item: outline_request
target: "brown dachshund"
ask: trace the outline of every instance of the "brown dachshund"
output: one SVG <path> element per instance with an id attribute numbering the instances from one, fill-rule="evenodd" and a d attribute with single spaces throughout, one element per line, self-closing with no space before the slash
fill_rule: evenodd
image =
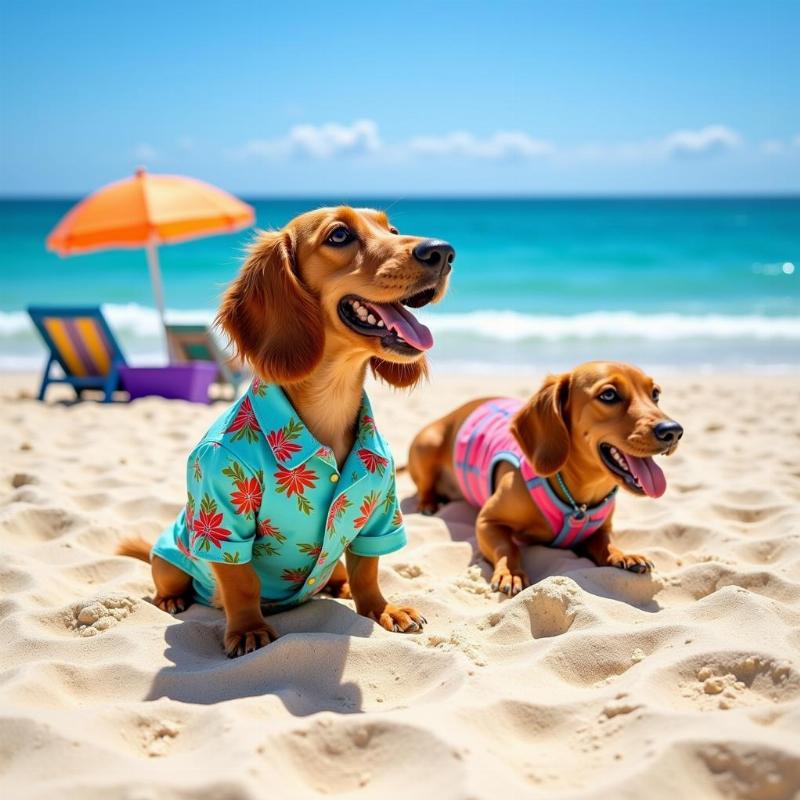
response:
<path id="1" fill-rule="evenodd" d="M 261 384 L 277 385 L 317 444 L 316 456 L 335 459 L 337 468 L 329 478 L 336 482 L 364 424 L 359 414 L 367 368 L 397 388 L 412 386 L 426 374 L 425 352 L 433 342 L 429 331 L 409 311 L 439 300 L 445 293 L 455 251 L 447 242 L 399 234 L 380 211 L 342 207 L 321 209 L 296 217 L 282 231 L 262 233 L 252 247 L 242 270 L 223 298 L 218 320 L 241 356 L 250 362 Z M 261 603 L 270 601 L 248 552 L 225 553 L 227 563 L 222 563 L 219 537 L 227 537 L 231 524 L 205 499 L 204 522 L 198 523 L 198 511 L 189 504 L 174 525 L 169 561 L 144 542 L 125 542 L 119 552 L 151 560 L 159 607 L 170 612 L 182 611 L 195 595 L 198 577 L 185 572 L 199 560 L 189 549 L 199 537 L 211 559 L 205 568 L 214 589 L 213 603 L 223 605 L 227 622 L 224 644 L 229 656 L 241 655 L 268 643 L 275 635 L 262 616 Z M 313 558 L 321 578 L 307 578 L 307 583 L 342 585 L 347 581 L 358 612 L 375 620 L 388 630 L 411 631 L 420 629 L 425 620 L 414 608 L 394 606 L 385 600 L 378 585 L 378 558 L 345 550 L 347 570 L 340 561 L 331 575 L 318 545 Z M 237 465 L 228 468 L 240 487 L 230 518 L 240 525 L 244 508 L 255 527 L 250 505 L 270 476 L 254 468 L 252 479 Z M 252 413 L 261 391 L 252 387 L 237 417 L 269 457 L 268 443 Z M 306 540 L 329 528 L 334 516 L 354 504 L 344 499 Z M 275 458 L 284 459 L 300 448 L 286 438 Z M 291 498 L 291 492 L 268 498 L 264 488 L 264 506 Z M 296 524 L 309 526 L 307 505 Z M 285 462 L 267 462 L 281 470 Z M 198 463 L 197 474 L 202 475 L 205 467 Z M 211 443 L 220 452 L 220 440 Z"/>
<path id="2" fill-rule="evenodd" d="M 493 566 L 492 589 L 514 596 L 529 584 L 521 564 L 519 544 L 540 544 L 574 548 L 600 566 L 608 565 L 643 573 L 653 569 L 652 563 L 642 555 L 622 553 L 611 541 L 614 494 L 619 486 L 636 495 L 661 496 L 667 487 L 664 475 L 651 456 L 673 453 L 684 430 L 658 407 L 660 390 L 652 379 L 636 368 L 622 363 L 590 362 L 560 376 L 551 376 L 527 403 L 505 398 L 475 399 L 421 430 L 412 442 L 407 467 L 417 487 L 419 508 L 424 513 L 435 513 L 441 499 L 466 499 L 480 508 L 476 526 L 478 548 Z"/>

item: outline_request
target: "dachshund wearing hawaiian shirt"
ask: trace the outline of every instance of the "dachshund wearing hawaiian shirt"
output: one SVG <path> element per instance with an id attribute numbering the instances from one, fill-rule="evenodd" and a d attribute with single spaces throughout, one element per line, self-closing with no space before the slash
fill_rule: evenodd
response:
<path id="1" fill-rule="evenodd" d="M 652 379 L 636 368 L 622 363 L 590 362 L 560 376 L 550 376 L 528 403 L 507 397 L 473 400 L 424 428 L 412 441 L 407 468 L 418 489 L 418 506 L 423 513 L 436 513 L 440 500 L 464 499 L 480 509 L 475 529 L 479 551 L 493 565 L 492 590 L 514 596 L 529 584 L 521 564 L 519 544 L 539 544 L 573 549 L 601 566 L 608 565 L 637 572 L 649 572 L 654 566 L 645 556 L 621 552 L 611 541 L 615 494 L 619 486 L 638 496 L 660 497 L 666 489 L 666 478 L 651 456 L 673 453 L 684 430 L 658 408 L 660 390 Z"/>
<path id="2" fill-rule="evenodd" d="M 363 386 L 368 369 L 395 387 L 413 387 L 427 372 L 425 353 L 432 345 L 431 332 L 409 311 L 439 300 L 445 293 L 455 251 L 447 242 L 399 234 L 383 212 L 339 206 L 300 215 L 280 231 L 260 234 L 240 273 L 223 298 L 218 321 L 257 375 L 247 393 L 219 418 L 188 457 L 186 506 L 152 548 L 140 540 L 122 544 L 121 553 L 151 560 L 157 606 L 174 614 L 193 601 L 222 606 L 226 614 L 225 652 L 234 658 L 266 645 L 277 635 L 265 620 L 261 609 L 287 608 L 307 600 L 328 584 L 340 590 L 347 581 L 357 612 L 373 619 L 389 631 L 419 631 L 426 620 L 416 609 L 387 602 L 378 585 L 378 558 L 404 546 L 406 538 L 396 496 L 394 463 L 387 444 L 378 432 Z M 344 552 L 347 569 L 338 559 Z"/>

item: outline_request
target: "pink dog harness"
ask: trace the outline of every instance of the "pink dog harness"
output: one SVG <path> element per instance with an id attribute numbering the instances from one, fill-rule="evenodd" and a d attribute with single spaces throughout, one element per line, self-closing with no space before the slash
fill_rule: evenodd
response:
<path id="1" fill-rule="evenodd" d="M 497 465 L 504 460 L 519 469 L 534 502 L 547 520 L 555 537 L 549 545 L 561 548 L 572 548 L 596 532 L 614 510 L 616 488 L 598 505 L 591 507 L 574 503 L 570 505 L 561 500 L 544 477 L 536 475 L 509 428 L 510 419 L 524 405 L 520 399 L 500 398 L 488 401 L 477 408 L 468 416 L 457 433 L 454 449 L 455 472 L 460 489 L 466 500 L 476 507 L 482 507 L 494 491 L 494 473 Z M 563 489 L 567 489 L 557 475 Z"/>

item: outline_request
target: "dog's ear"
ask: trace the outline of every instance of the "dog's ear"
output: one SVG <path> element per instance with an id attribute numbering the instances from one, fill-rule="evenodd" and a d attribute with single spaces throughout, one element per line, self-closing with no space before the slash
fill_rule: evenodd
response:
<path id="1" fill-rule="evenodd" d="M 321 310 L 317 300 L 302 283 L 295 270 L 293 236 L 289 230 L 262 233 L 252 245 L 239 275 L 225 293 L 216 321 L 223 328 L 241 357 L 249 361 L 258 375 L 268 382 L 282 384 L 295 382 L 310 373 L 321 359 L 324 345 L 324 330 Z"/>
<path id="2" fill-rule="evenodd" d="M 423 379 L 428 378 L 428 366 L 427 361 L 424 357 L 415 362 L 404 364 L 396 363 L 373 357 L 370 362 L 373 374 L 393 386 L 399 388 L 413 387 Z"/>
<path id="3" fill-rule="evenodd" d="M 565 416 L 565 407 L 568 399 L 569 387 L 569 373 L 559 376 L 549 376 L 541 388 L 530 400 L 512 419 L 510 429 L 536 473 L 541 476 L 551 475 L 559 471 L 567 461 L 570 447 L 570 438 Z"/>

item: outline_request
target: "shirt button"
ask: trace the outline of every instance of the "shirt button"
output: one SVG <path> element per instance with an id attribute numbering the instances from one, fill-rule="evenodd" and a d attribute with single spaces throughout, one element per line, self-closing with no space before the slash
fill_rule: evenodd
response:
<path id="1" fill-rule="evenodd" d="M 309 586 L 313 586 L 316 582 L 316 578 L 312 577 L 310 577 L 307 582 Z"/>
<path id="2" fill-rule="evenodd" d="M 339 475 L 336 473 L 332 473 L 330 477 L 330 481 L 333 483 L 337 483 L 339 480 Z"/>

